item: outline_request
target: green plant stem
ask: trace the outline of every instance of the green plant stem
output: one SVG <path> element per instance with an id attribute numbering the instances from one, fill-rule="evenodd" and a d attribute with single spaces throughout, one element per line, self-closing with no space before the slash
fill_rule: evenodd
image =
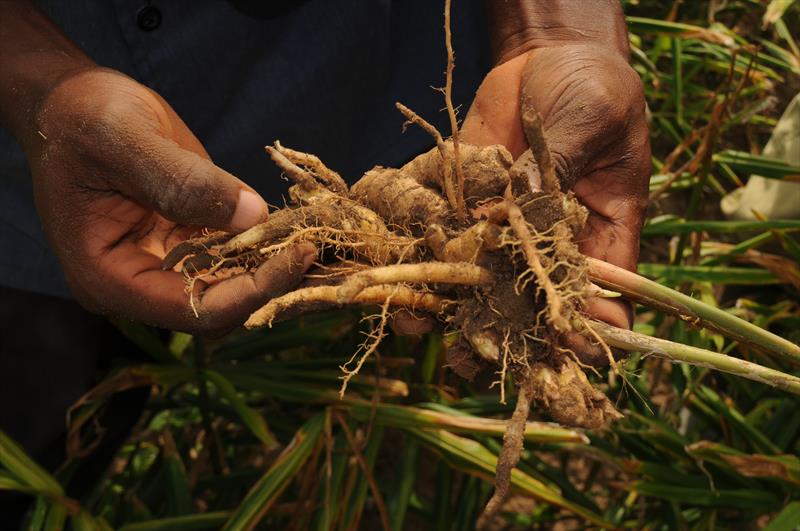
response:
<path id="1" fill-rule="evenodd" d="M 789 359 L 800 363 L 800 346 L 718 308 L 716 308 L 675 290 L 603 261 L 587 257 L 590 277 L 593 282 L 604 288 L 619 292 L 633 301 L 678 317 L 691 323 L 718 332 L 753 348 Z"/>
<path id="2" fill-rule="evenodd" d="M 220 475 L 227 469 L 226 465 L 223 450 L 222 442 L 213 426 L 210 401 L 207 382 L 204 371 L 207 363 L 207 354 L 205 342 L 201 338 L 196 338 L 194 348 L 194 358 L 197 380 L 201 417 L 206 434 L 210 452 L 213 457 L 211 460 L 213 469 L 216 475 Z"/>
<path id="3" fill-rule="evenodd" d="M 374 406 L 375 419 L 378 423 L 388 426 L 402 428 L 443 428 L 455 433 L 460 432 L 474 434 L 478 433 L 494 436 L 501 436 L 506 432 L 508 421 L 496 419 L 484 418 L 461 414 L 449 414 L 410 406 L 387 404 L 382 403 Z M 581 432 L 546 423 L 536 422 L 527 422 L 523 434 L 524 440 L 543 443 L 588 443 L 588 438 Z M 360 421 L 368 421 L 372 413 L 373 405 L 363 400 L 353 400 L 348 403 L 350 414 Z"/>
<path id="4" fill-rule="evenodd" d="M 800 394 L 800 378 L 747 361 L 703 349 L 648 336 L 634 332 L 617 328 L 599 321 L 591 321 L 591 328 L 610 346 L 629 351 L 636 351 L 698 366 L 710 368 L 769 385 L 796 394 Z"/>

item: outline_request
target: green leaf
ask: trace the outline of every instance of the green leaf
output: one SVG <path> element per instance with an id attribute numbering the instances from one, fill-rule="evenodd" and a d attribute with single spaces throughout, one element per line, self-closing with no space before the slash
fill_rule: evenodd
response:
<path id="1" fill-rule="evenodd" d="M 346 505 L 344 508 L 344 515 L 340 527 L 342 529 L 357 529 L 361 520 L 369 486 L 361 467 L 354 467 L 352 470 L 353 474 L 357 477 L 355 486 L 351 494 L 346 501 Z M 383 440 L 383 427 L 377 427 L 372 429 L 369 439 L 363 451 L 363 457 L 369 471 L 372 472 Z"/>
<path id="2" fill-rule="evenodd" d="M 670 285 L 680 284 L 686 282 L 709 282 L 719 285 L 766 285 L 782 283 L 780 279 L 771 272 L 763 269 L 755 268 L 712 266 L 688 266 L 684 265 L 674 266 L 655 263 L 639 263 L 638 268 L 638 273 L 647 277 L 659 279 Z"/>
<path id="3" fill-rule="evenodd" d="M 791 5 L 794 4 L 795 0 L 770 0 L 763 16 L 762 22 L 764 27 L 773 24 L 780 19 Z"/>
<path id="4" fill-rule="evenodd" d="M 201 514 L 167 518 L 129 524 L 122 526 L 118 531 L 196 531 L 215 530 L 220 528 L 230 517 L 230 512 L 224 511 L 218 511 Z"/>
<path id="5" fill-rule="evenodd" d="M 307 421 L 297 432 L 292 440 L 258 482 L 250 489 L 245 498 L 226 523 L 223 530 L 230 531 L 250 530 L 254 528 L 288 485 L 290 481 L 310 456 L 321 435 L 324 422 L 324 414 L 318 414 Z"/>
<path id="6" fill-rule="evenodd" d="M 21 447 L 3 432 L 0 430 L 0 462 L 10 473 L 11 478 L 41 494 L 47 495 L 53 498 L 57 498 L 63 496 L 63 490 L 60 484 L 48 473 L 29 457 Z"/>
<path id="7" fill-rule="evenodd" d="M 190 514 L 193 510 L 193 506 L 191 490 L 183 463 L 175 447 L 175 444 L 168 430 L 164 435 L 165 442 L 163 452 L 163 477 L 165 482 L 166 498 L 166 508 L 167 514 L 177 516 Z"/>
<path id="8" fill-rule="evenodd" d="M 727 46 L 733 46 L 736 42 L 731 36 L 716 30 L 689 24 L 641 17 L 630 16 L 626 17 L 629 30 L 634 33 L 649 33 L 687 39 L 695 39 L 704 40 L 711 43 L 720 44 Z"/>
<path id="9" fill-rule="evenodd" d="M 424 444 L 452 462 L 453 465 L 469 473 L 491 481 L 495 473 L 498 457 L 477 441 L 456 435 L 444 430 L 434 430 L 408 429 L 408 431 L 420 439 Z M 567 500 L 556 490 L 533 478 L 518 469 L 513 469 L 511 479 L 512 485 L 524 493 L 544 502 L 569 510 L 600 526 L 613 527 L 600 516 L 584 507 Z"/>
<path id="10" fill-rule="evenodd" d="M 754 509 L 762 511 L 773 510 L 781 505 L 781 500 L 771 493 L 762 490 L 752 489 L 722 489 L 715 491 L 709 489 L 669 485 L 663 483 L 644 481 L 634 481 L 628 486 L 628 490 L 644 495 L 662 498 L 690 505 L 706 507 L 727 507 L 745 509 Z"/>
<path id="11" fill-rule="evenodd" d="M 39 531 L 43 528 L 50 506 L 49 500 L 42 496 L 37 496 L 33 508 L 29 513 L 29 522 L 27 531 Z"/>
<path id="12" fill-rule="evenodd" d="M 411 439 L 406 442 L 405 449 L 400 468 L 400 472 L 399 481 L 395 483 L 393 492 L 391 496 L 387 497 L 387 509 L 392 530 L 397 531 L 402 531 L 404 528 L 404 522 L 416 478 L 416 474 L 417 460 L 419 452 L 419 445 L 416 439 Z"/>
<path id="13" fill-rule="evenodd" d="M 221 396 L 227 400 L 227 401 L 236 412 L 242 421 L 260 441 L 262 441 L 268 449 L 273 449 L 277 447 L 278 443 L 274 436 L 270 431 L 265 419 L 259 412 L 248 406 L 238 393 L 232 383 L 223 376 L 217 372 L 212 370 L 203 371 L 204 377 L 214 385 Z"/>
<path id="14" fill-rule="evenodd" d="M 67 517 L 67 508 L 62 504 L 54 503 L 51 504 L 47 513 L 47 517 L 44 523 L 43 530 L 46 531 L 62 531 L 64 530 Z"/>
<path id="15" fill-rule="evenodd" d="M 504 436 L 508 422 L 504 420 L 478 417 L 444 406 L 439 405 L 436 411 L 416 407 L 379 403 L 375 405 L 369 402 L 358 400 L 349 401 L 349 410 L 354 417 L 362 421 L 368 421 L 374 413 L 376 422 L 388 426 L 402 428 L 444 428 L 457 433 L 480 433 L 496 436 Z M 525 440 L 537 442 L 562 442 L 587 443 L 588 439 L 581 432 L 542 422 L 527 422 L 524 434 Z"/>
<path id="16" fill-rule="evenodd" d="M 7 490 L 25 492 L 30 492 L 31 489 L 11 475 L 6 472 L 0 471 L 0 490 Z"/>
<path id="17" fill-rule="evenodd" d="M 713 155 L 713 161 L 720 164 L 724 163 L 741 172 L 751 174 L 756 174 L 763 177 L 783 180 L 796 181 L 800 180 L 800 167 L 791 165 L 782 160 L 735 150 L 725 150 Z"/>
<path id="18" fill-rule="evenodd" d="M 93 516 L 82 508 L 79 512 L 71 517 L 71 523 L 74 531 L 113 531 L 110 525 L 102 518 Z"/>
<path id="19" fill-rule="evenodd" d="M 738 473 L 746 477 L 777 479 L 800 486 L 800 458 L 794 455 L 788 454 L 776 455 L 748 454 L 721 444 L 708 441 L 700 441 L 686 447 L 687 452 L 700 459 L 709 460 L 721 465 L 729 467 Z"/>
<path id="20" fill-rule="evenodd" d="M 800 501 L 795 501 L 790 503 L 777 514 L 763 530 L 764 531 L 795 531 L 800 529 Z"/>
<path id="21" fill-rule="evenodd" d="M 328 387 L 327 388 L 312 384 L 300 385 L 292 381 L 281 381 L 264 377 L 236 367 L 229 367 L 215 366 L 214 370 L 224 376 L 242 390 L 256 392 L 263 396 L 270 396 L 286 402 L 315 403 L 325 403 L 340 401 L 337 389 Z"/>
<path id="22" fill-rule="evenodd" d="M 800 220 L 776 220 L 758 221 L 754 220 L 734 221 L 704 220 L 673 220 L 656 223 L 649 223 L 643 228 L 642 236 L 658 236 L 687 234 L 691 232 L 704 231 L 720 233 L 736 233 L 746 231 L 757 231 L 761 232 L 773 229 L 800 230 Z"/>
<path id="23" fill-rule="evenodd" d="M 317 531 L 327 531 L 332 530 L 344 506 L 336 501 L 341 499 L 345 474 L 351 455 L 346 451 L 347 445 L 344 435 L 341 433 L 333 439 L 331 450 L 330 476 L 327 475 L 327 462 L 324 468 L 325 472 L 321 477 L 322 484 L 318 499 L 318 505 L 320 509 L 315 516 L 312 528 Z M 330 433 L 332 429 L 330 425 L 331 417 L 327 409 L 325 416 L 325 432 Z"/>

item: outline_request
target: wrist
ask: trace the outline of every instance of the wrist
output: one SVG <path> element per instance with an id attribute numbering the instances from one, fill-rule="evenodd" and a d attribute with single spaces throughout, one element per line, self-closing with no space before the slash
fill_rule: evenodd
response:
<path id="1" fill-rule="evenodd" d="M 95 63 L 76 45 L 65 36 L 48 18 L 28 1 L 0 1 L 0 125 L 8 129 L 27 152 L 37 137 L 36 115 L 41 103 L 61 80 L 79 71 L 95 67 Z"/>
<path id="2" fill-rule="evenodd" d="M 606 48 L 628 59 L 629 53 L 627 29 L 621 5 L 619 0 L 485 0 L 491 46 L 495 64 L 498 65 L 534 49 L 560 46 L 589 44 Z"/>

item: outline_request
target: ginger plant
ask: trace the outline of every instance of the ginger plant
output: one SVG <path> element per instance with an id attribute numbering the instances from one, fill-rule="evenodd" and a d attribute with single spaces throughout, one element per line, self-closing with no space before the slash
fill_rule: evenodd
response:
<path id="1" fill-rule="evenodd" d="M 430 133 L 437 146 L 399 168 L 374 167 L 351 186 L 317 157 L 282 146 L 278 141 L 266 148 L 273 161 L 291 181 L 288 206 L 273 213 L 267 221 L 238 235 L 211 233 L 174 247 L 164 260 L 164 268 L 181 267 L 190 285 L 198 278 L 208 280 L 254 269 L 269 258 L 295 244 L 308 241 L 318 247 L 317 268 L 311 284 L 274 299 L 252 314 L 244 326 L 256 329 L 303 314 L 347 306 L 379 306 L 380 312 L 372 317 L 373 328 L 362 347 L 343 368 L 341 396 L 366 360 L 378 349 L 389 320 L 397 311 L 408 311 L 436 318 L 453 338 L 447 349 L 447 363 L 454 372 L 471 381 L 479 372 L 492 371 L 503 403 L 508 381 L 518 389 L 517 405 L 507 428 L 496 472 L 496 489 L 477 525 L 482 528 L 497 513 L 509 489 L 511 472 L 518 461 L 523 445 L 522 433 L 533 403 L 563 425 L 596 429 L 621 416 L 606 396 L 589 382 L 578 354 L 566 346 L 567 335 L 578 334 L 607 353 L 611 367 L 617 369 L 611 348 L 641 352 L 724 371 L 800 394 L 800 378 L 729 356 L 641 335 L 593 320 L 583 313 L 587 298 L 594 296 L 622 296 L 723 334 L 768 353 L 800 361 L 800 347 L 751 324 L 635 274 L 580 254 L 574 239 L 587 221 L 587 212 L 571 193 L 561 190 L 539 114 L 523 93 L 520 103 L 522 124 L 530 148 L 515 161 L 504 145 L 478 146 L 459 141 L 457 122 L 451 96 L 454 57 L 450 41 L 448 0 L 445 4 L 445 38 L 448 52 L 447 83 L 443 90 L 453 134 L 448 140 L 429 123 L 399 102 L 396 106 L 408 121 Z M 541 176 L 541 188 L 533 189 L 528 178 L 533 170 Z"/>

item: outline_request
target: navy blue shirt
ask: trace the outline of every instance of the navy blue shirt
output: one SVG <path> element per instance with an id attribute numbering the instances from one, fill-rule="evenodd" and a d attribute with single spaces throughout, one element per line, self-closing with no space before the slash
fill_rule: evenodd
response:
<path id="1" fill-rule="evenodd" d="M 286 146 L 313 153 L 352 182 L 374 165 L 397 166 L 432 146 L 432 140 L 417 128 L 401 133 L 402 117 L 393 106 L 399 100 L 449 134 L 442 94 L 431 88 L 443 86 L 446 61 L 443 30 L 443 2 L 435 0 L 312 0 L 289 2 L 259 2 L 211 0 L 40 0 L 39 4 L 52 19 L 99 64 L 122 71 L 158 92 L 176 111 L 205 146 L 215 163 L 255 187 L 270 204 L 281 204 L 286 185 L 262 148 L 278 138 Z M 0 285 L 55 295 L 69 296 L 62 272 L 46 240 L 34 208 L 29 172 L 22 152 L 7 131 L 0 129 L 0 262 Z M 454 1 L 452 26 L 455 52 L 454 103 L 465 111 L 489 66 L 488 39 L 480 0 Z"/>

